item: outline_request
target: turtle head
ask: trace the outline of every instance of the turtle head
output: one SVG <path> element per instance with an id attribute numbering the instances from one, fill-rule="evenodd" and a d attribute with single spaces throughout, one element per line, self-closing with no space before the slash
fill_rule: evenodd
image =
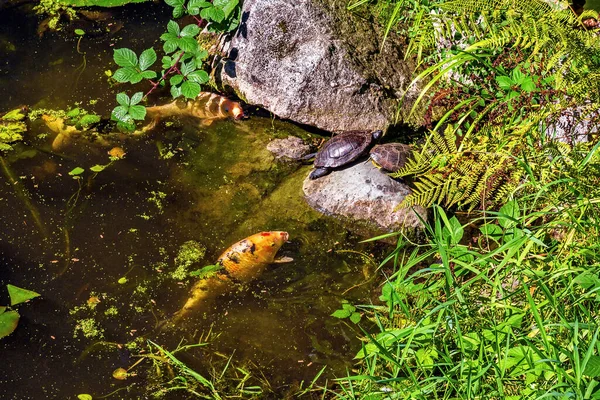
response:
<path id="1" fill-rule="evenodd" d="M 372 133 L 372 138 L 375 140 L 379 140 L 383 135 L 383 131 L 381 130 L 377 130 L 373 132 Z"/>

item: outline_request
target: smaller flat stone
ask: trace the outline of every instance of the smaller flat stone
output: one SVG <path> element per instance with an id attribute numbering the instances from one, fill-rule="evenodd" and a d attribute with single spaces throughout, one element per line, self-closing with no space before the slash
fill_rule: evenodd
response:
<path id="1" fill-rule="evenodd" d="M 360 162 L 347 168 L 334 171 L 328 175 L 314 180 L 306 178 L 303 185 L 304 195 L 309 205 L 324 214 L 342 217 L 372 225 L 385 232 L 391 232 L 404 227 L 422 229 L 423 227 L 415 212 L 411 209 L 404 209 L 394 210 L 412 190 L 407 185 L 393 179 L 379 170 L 369 162 Z M 427 217 L 427 210 L 417 205 L 414 209 L 425 221 Z"/>

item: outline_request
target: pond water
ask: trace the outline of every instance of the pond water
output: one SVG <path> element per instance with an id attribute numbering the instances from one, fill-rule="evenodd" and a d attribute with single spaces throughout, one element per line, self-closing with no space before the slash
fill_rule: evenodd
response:
<path id="1" fill-rule="evenodd" d="M 116 368 L 131 368 L 149 348 L 148 339 L 171 351 L 181 344 L 209 343 L 175 355 L 226 392 L 246 399 L 256 390 L 261 398 L 285 399 L 310 382 L 323 367 L 327 366 L 318 383 L 346 374 L 359 347 L 359 331 L 350 323 L 330 316 L 344 299 L 362 302 L 375 301 L 377 296 L 372 280 L 374 264 L 358 252 L 378 257 L 388 250 L 379 244 L 363 244 L 336 221 L 314 212 L 303 202 L 301 183 L 311 167 L 278 163 L 265 148 L 270 139 L 295 134 L 309 139 L 315 136 L 291 124 L 264 117 L 253 117 L 241 122 L 223 121 L 206 128 L 189 121 L 172 121 L 147 137 L 122 141 L 127 156 L 95 174 L 89 167 L 109 164 L 107 149 L 82 142 L 59 153 L 51 151 L 52 134 L 39 119 L 30 123 L 27 140 L 2 158 L 0 181 L 0 306 L 8 303 L 6 283 L 36 291 L 42 296 L 17 308 L 22 317 L 14 334 L 0 340 L 0 399 L 76 399 L 78 394 L 124 399 L 148 398 L 170 379 L 170 370 L 155 359 L 145 358 L 130 371 L 137 374 L 121 381 L 111 377 Z M 0 112 L 25 104 L 31 108 L 64 109 L 75 105 L 108 116 L 118 89 L 110 85 L 104 71 L 113 68 L 112 48 L 129 47 L 138 52 L 155 43 L 169 18 L 169 7 L 146 5 L 115 10 L 113 18 L 124 26 L 118 32 L 80 40 L 78 53 L 77 37 L 71 32 L 36 34 L 39 19 L 14 10 L 0 12 L 0 40 L 13 46 L 0 46 Z M 184 304 L 194 280 L 173 278 L 178 251 L 191 239 L 207 251 L 190 269 L 212 264 L 225 248 L 250 234 L 269 230 L 287 230 L 291 237 L 280 253 L 295 259 L 292 263 L 275 265 L 242 290 L 218 298 L 209 311 L 172 328 L 158 329 L 157 324 L 169 318 Z M 172 391 L 163 398 L 188 398 L 184 391 Z M 78 180 L 68 175 L 76 166 L 85 169 Z"/>

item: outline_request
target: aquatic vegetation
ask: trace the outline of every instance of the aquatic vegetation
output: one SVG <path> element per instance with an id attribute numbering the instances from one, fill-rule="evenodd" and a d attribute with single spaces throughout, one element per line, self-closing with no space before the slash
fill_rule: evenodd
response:
<path id="1" fill-rule="evenodd" d="M 161 85 L 169 84 L 172 97 L 176 98 L 182 96 L 187 99 L 194 99 L 200 94 L 202 85 L 209 81 L 209 76 L 203 65 L 208 56 L 207 50 L 202 47 L 196 38 L 205 24 L 210 32 L 230 32 L 237 28 L 240 18 L 239 0 L 216 0 L 212 2 L 191 0 L 186 5 L 186 0 L 166 0 L 167 4 L 173 7 L 173 18 L 179 18 L 185 15 L 191 16 L 196 22 L 181 28 L 177 22 L 172 20 L 167 25 L 167 31 L 160 36 L 165 54 L 161 59 L 162 69 L 159 80 L 153 81 L 159 75 L 154 71 L 149 69 L 157 60 L 157 54 L 153 48 L 145 49 L 139 56 L 129 48 L 115 49 L 113 59 L 119 67 L 111 77 L 119 83 L 137 83 L 145 79 L 153 85 L 147 93 L 138 92 L 130 98 L 124 93 L 117 93 L 118 106 L 112 111 L 111 118 L 116 121 L 121 129 L 131 131 L 135 129 L 135 120 L 143 120 L 145 116 L 145 107 L 138 104 Z"/>
<path id="2" fill-rule="evenodd" d="M 85 319 L 78 320 L 75 326 L 74 331 L 73 337 L 77 338 L 80 334 L 89 339 L 94 338 L 100 339 L 104 338 L 104 329 L 100 327 L 97 321 L 93 318 L 87 318 Z"/>
<path id="3" fill-rule="evenodd" d="M 70 6 L 64 2 L 59 0 L 39 0 L 39 3 L 33 8 L 36 13 L 42 15 L 47 15 L 45 25 L 51 30 L 60 30 L 61 26 L 59 25 L 60 21 L 63 16 L 70 21 L 76 19 L 76 11 Z"/>
<path id="4" fill-rule="evenodd" d="M 191 275 L 189 270 L 191 266 L 199 262 L 204 258 L 207 248 L 196 241 L 191 240 L 186 242 L 181 246 L 175 259 L 175 270 L 171 274 L 172 279 L 181 281 L 187 280 Z"/>
<path id="5" fill-rule="evenodd" d="M 17 311 L 11 309 L 16 305 L 24 303 L 36 297 L 40 296 L 40 294 L 32 291 L 9 284 L 6 287 L 8 291 L 10 299 L 10 307 L 4 306 L 0 306 L 0 339 L 9 335 L 17 328 L 20 316 Z"/>
<path id="6" fill-rule="evenodd" d="M 12 144 L 23 140 L 23 136 L 27 131 L 27 126 L 23 121 L 26 116 L 26 111 L 22 108 L 18 108 L 5 113 L 0 119 L 0 151 L 8 151 L 13 149 Z"/>

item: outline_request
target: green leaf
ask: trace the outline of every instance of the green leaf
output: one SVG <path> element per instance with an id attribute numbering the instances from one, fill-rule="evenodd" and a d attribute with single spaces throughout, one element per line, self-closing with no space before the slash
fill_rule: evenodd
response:
<path id="1" fill-rule="evenodd" d="M 126 82 L 132 83 L 136 79 L 139 74 L 137 70 L 135 68 L 131 67 L 124 67 L 117 70 L 116 70 L 113 76 L 113 80 L 114 78 L 117 82 L 124 83 L 128 83 Z"/>
<path id="2" fill-rule="evenodd" d="M 87 394 L 80 394 L 78 395 L 77 396 L 78 400 L 93 400 L 93 397 L 91 395 Z"/>
<path id="3" fill-rule="evenodd" d="M 342 309 L 339 309 L 332 313 L 331 316 L 342 319 L 350 317 L 352 314 L 353 313 L 348 310 Z"/>
<path id="4" fill-rule="evenodd" d="M 213 7 L 206 8 L 201 11 L 200 14 L 201 17 L 209 21 L 221 22 L 225 17 L 225 15 L 224 11 L 220 9 L 213 6 Z"/>
<path id="5" fill-rule="evenodd" d="M 200 94 L 201 88 L 199 84 L 195 82 L 189 81 L 185 81 L 181 86 L 181 93 L 187 98 L 193 99 L 195 98 Z"/>
<path id="6" fill-rule="evenodd" d="M 170 91 L 171 94 L 173 98 L 177 98 L 177 97 L 181 96 L 182 92 L 180 87 L 178 86 L 171 86 Z"/>
<path id="7" fill-rule="evenodd" d="M 66 117 L 71 118 L 78 116 L 81 112 L 80 108 L 75 108 L 71 110 L 66 114 Z"/>
<path id="8" fill-rule="evenodd" d="M 101 119 L 99 115 L 89 114 L 84 116 L 80 119 L 79 120 L 76 125 L 77 129 L 80 129 L 96 123 L 100 122 Z"/>
<path id="9" fill-rule="evenodd" d="M 23 303 L 29 300 L 40 296 L 40 294 L 36 292 L 20 288 L 16 286 L 8 284 L 7 287 L 11 301 L 11 306 Z"/>
<path id="10" fill-rule="evenodd" d="M 116 64 L 122 67 L 136 67 L 138 64 L 138 60 L 136 54 L 131 50 L 127 48 L 122 48 L 120 49 L 115 49 L 113 57 Z"/>
<path id="11" fill-rule="evenodd" d="M 116 96 L 117 103 L 123 106 L 129 106 L 130 102 L 130 99 L 128 95 L 122 92 L 120 94 L 119 92 Z"/>
<path id="12" fill-rule="evenodd" d="M 525 80 L 525 76 L 521 71 L 519 66 L 518 66 L 512 71 L 511 75 L 511 79 L 514 83 L 515 84 L 520 85 L 523 81 L 524 78 Z"/>
<path id="13" fill-rule="evenodd" d="M 516 200 L 511 200 L 499 209 L 500 214 L 504 214 L 506 216 L 499 216 L 498 219 L 499 224 L 504 228 L 510 228 L 516 224 L 512 219 L 516 220 L 520 220 L 520 211 L 518 203 Z"/>
<path id="14" fill-rule="evenodd" d="M 204 0 L 190 0 L 188 4 L 188 7 L 203 8 L 211 7 L 213 6 L 212 3 L 209 2 Z"/>
<path id="15" fill-rule="evenodd" d="M 97 173 L 103 171 L 106 167 L 108 165 L 95 165 L 91 167 L 90 170 Z"/>
<path id="16" fill-rule="evenodd" d="M 74 32 L 76 35 L 81 36 L 85 35 L 85 31 L 81 29 L 75 29 Z"/>
<path id="17" fill-rule="evenodd" d="M 509 90 L 514 84 L 514 83 L 509 77 L 505 76 L 497 76 L 496 79 L 497 82 L 500 87 L 505 90 Z"/>
<path id="18" fill-rule="evenodd" d="M 212 276 L 217 272 L 225 267 L 219 264 L 215 264 L 217 265 L 209 265 L 197 270 L 193 271 L 189 273 L 189 276 L 196 277 L 200 279 Z"/>
<path id="19" fill-rule="evenodd" d="M 180 35 L 182 37 L 195 37 L 200 32 L 200 28 L 196 25 L 194 24 L 189 24 L 182 29 Z"/>
<path id="20" fill-rule="evenodd" d="M 150 67 L 157 60 L 157 56 L 156 53 L 153 48 L 151 48 L 144 50 L 141 54 L 139 60 L 139 68 L 143 71 Z"/>
<path id="21" fill-rule="evenodd" d="M 190 73 L 196 69 L 195 61 L 193 60 L 189 61 L 191 62 L 186 63 L 182 62 L 180 68 L 181 74 L 185 76 L 186 76 Z"/>
<path id="22" fill-rule="evenodd" d="M 533 80 L 529 77 L 528 77 L 524 79 L 520 86 L 522 90 L 529 93 L 534 91 L 538 88 L 537 87 Z"/>
<path id="23" fill-rule="evenodd" d="M 174 6 L 173 12 L 172 14 L 174 18 L 178 18 L 182 17 L 185 13 L 185 11 L 184 7 L 180 6 L 176 6 L 175 8 Z"/>
<path id="24" fill-rule="evenodd" d="M 144 106 L 140 105 L 134 105 L 129 108 L 129 115 L 135 120 L 144 120 L 144 119 L 146 115 L 146 109 Z"/>
<path id="25" fill-rule="evenodd" d="M 170 85 L 175 86 L 183 82 L 184 77 L 183 76 L 183 75 L 178 74 L 173 76 L 172 76 L 169 81 Z"/>
<path id="26" fill-rule="evenodd" d="M 185 0 L 165 0 L 165 3 L 172 7 L 183 7 L 185 2 Z"/>
<path id="27" fill-rule="evenodd" d="M 486 236 L 490 236 L 496 238 L 501 236 L 503 231 L 501 227 L 495 224 L 491 223 L 488 223 L 483 225 L 479 228 L 482 234 Z"/>
<path id="28" fill-rule="evenodd" d="M 193 82 L 196 82 L 200 84 L 203 84 L 209 81 L 209 74 L 205 71 L 201 70 L 197 70 L 187 75 L 187 79 Z"/>
<path id="29" fill-rule="evenodd" d="M 6 337 L 12 333 L 17 327 L 20 316 L 16 311 L 10 311 L 6 312 L 0 313 L 0 338 Z"/>
<path id="30" fill-rule="evenodd" d="M 178 48 L 178 39 L 174 40 L 166 40 L 163 46 L 163 50 L 168 54 L 173 52 L 177 50 Z"/>
<path id="31" fill-rule="evenodd" d="M 167 30 L 169 34 L 176 36 L 174 37 L 178 37 L 180 33 L 180 28 L 178 23 L 172 20 L 170 20 L 167 25 Z"/>
<path id="32" fill-rule="evenodd" d="M 177 43 L 179 48 L 184 51 L 189 52 L 195 52 L 198 48 L 198 43 L 195 38 L 189 37 L 183 37 L 179 39 L 178 39 Z"/>
<path id="33" fill-rule="evenodd" d="M 350 321 L 354 323 L 354 324 L 358 324 L 360 322 L 361 318 L 362 317 L 360 313 L 356 312 L 354 312 L 350 317 Z"/>
<path id="34" fill-rule="evenodd" d="M 213 2 L 214 6 L 219 8 L 223 10 L 225 15 L 225 18 L 229 17 L 230 15 L 235 9 L 238 6 L 239 2 L 238 0 L 214 0 Z"/>
<path id="35" fill-rule="evenodd" d="M 128 282 L 128 279 L 126 277 L 123 277 L 119 278 L 117 282 L 120 284 L 124 284 Z"/>
<path id="36" fill-rule="evenodd" d="M 128 106 L 118 106 L 113 109 L 113 110 L 111 114 L 111 119 L 117 121 L 121 122 L 125 124 L 131 124 L 132 120 L 132 119 L 129 115 L 129 111 Z"/>
<path id="37" fill-rule="evenodd" d="M 600 356 L 596 355 L 591 355 L 587 363 L 583 372 L 584 375 L 591 377 L 600 377 Z"/>
<path id="38" fill-rule="evenodd" d="M 137 104 L 142 100 L 143 96 L 143 92 L 136 92 L 131 98 L 130 103 L 128 103 L 132 106 Z"/>
<path id="39" fill-rule="evenodd" d="M 77 167 L 75 168 L 69 172 L 69 175 L 73 176 L 77 176 L 81 174 L 85 171 L 84 169 L 80 167 Z"/>
<path id="40" fill-rule="evenodd" d="M 146 79 L 153 79 L 157 77 L 157 75 L 155 71 L 148 70 L 141 72 L 141 76 Z"/>

